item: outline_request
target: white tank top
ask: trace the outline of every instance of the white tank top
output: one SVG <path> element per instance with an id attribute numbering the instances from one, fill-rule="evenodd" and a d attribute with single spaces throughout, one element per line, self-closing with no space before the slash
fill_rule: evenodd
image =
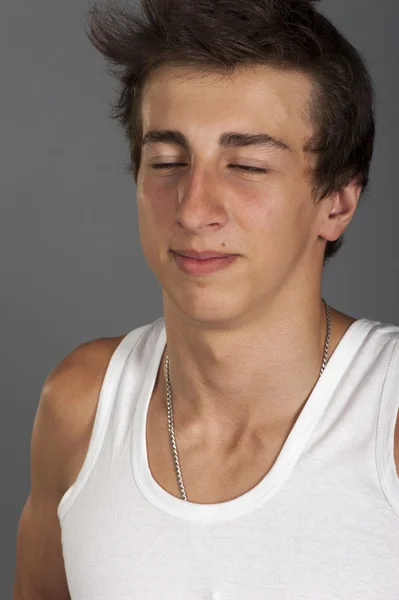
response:
<path id="1" fill-rule="evenodd" d="M 89 448 L 76 481 L 64 495 L 58 508 L 65 568 L 72 600 L 399 600 L 399 484 L 394 461 L 394 429 L 399 406 L 399 327 L 365 319 L 356 320 L 344 335 L 313 390 L 272 468 L 253 489 L 229 501 L 212 504 L 186 502 L 172 495 L 159 486 L 149 470 L 145 431 L 147 410 L 166 342 L 164 317 L 130 332 L 113 353 L 103 382 Z"/>

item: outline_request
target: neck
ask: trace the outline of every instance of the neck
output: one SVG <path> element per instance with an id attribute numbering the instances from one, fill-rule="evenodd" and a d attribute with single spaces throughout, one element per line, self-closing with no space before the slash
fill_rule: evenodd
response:
<path id="1" fill-rule="evenodd" d="M 260 431 L 274 424 L 285 423 L 298 415 L 318 380 L 323 359 L 327 329 L 325 302 L 319 299 L 304 306 L 296 305 L 288 311 L 277 310 L 267 312 L 255 322 L 247 322 L 239 327 L 202 327 L 196 321 L 178 316 L 176 309 L 166 301 L 164 310 L 167 342 L 158 377 L 162 377 L 160 391 L 165 395 L 165 359 L 169 355 L 169 369 L 175 425 L 177 429 L 191 432 L 191 435 L 206 436 L 207 441 L 226 439 Z M 345 332 L 354 320 L 331 309 L 331 334 L 329 358 Z"/>

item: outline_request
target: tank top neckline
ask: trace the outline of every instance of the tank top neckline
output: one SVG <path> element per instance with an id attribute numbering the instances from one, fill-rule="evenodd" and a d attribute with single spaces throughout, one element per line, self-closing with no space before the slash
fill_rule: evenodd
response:
<path id="1" fill-rule="evenodd" d="M 152 359 L 147 366 L 143 375 L 143 383 L 138 399 L 133 421 L 131 447 L 131 457 L 134 480 L 144 497 L 156 508 L 172 516 L 186 520 L 206 523 L 213 522 L 220 522 L 239 517 L 249 513 L 267 502 L 270 497 L 275 494 L 287 479 L 301 455 L 309 438 L 322 415 L 349 363 L 376 322 L 363 318 L 354 321 L 344 334 L 327 363 L 324 371 L 318 380 L 284 444 L 273 466 L 255 487 L 235 498 L 224 502 L 205 504 L 182 500 L 163 489 L 154 478 L 149 467 L 146 438 L 146 422 L 148 409 L 160 363 L 166 344 L 166 332 L 164 318 L 162 317 L 155 322 L 153 330 L 146 343 L 153 345 Z"/>

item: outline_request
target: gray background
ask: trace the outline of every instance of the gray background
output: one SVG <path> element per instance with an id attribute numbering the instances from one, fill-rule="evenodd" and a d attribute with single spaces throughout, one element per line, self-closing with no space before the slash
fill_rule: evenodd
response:
<path id="1" fill-rule="evenodd" d="M 161 288 L 143 258 L 138 234 L 134 180 L 124 171 L 129 155 L 121 132 L 107 116 L 117 83 L 106 72 L 104 63 L 84 35 L 83 21 L 87 3 L 83 0 L 2 0 L 0 12 L 0 46 L 1 80 L 0 96 L 1 210 L 0 228 L 1 284 L 1 378 L 2 388 L 0 430 L 1 492 L 0 496 L 1 536 L 0 597 L 10 599 L 15 565 L 15 540 L 19 516 L 30 490 L 30 438 L 41 387 L 49 371 L 78 344 L 91 339 L 123 334 L 162 315 Z M 399 211 L 396 189 L 399 133 L 398 99 L 399 87 L 399 3 L 395 0 L 325 0 L 321 8 L 362 53 L 369 65 L 377 90 L 377 135 L 370 187 L 347 233 L 346 243 L 324 272 L 323 295 L 334 308 L 355 316 L 399 324 L 399 299 L 397 234 Z"/>

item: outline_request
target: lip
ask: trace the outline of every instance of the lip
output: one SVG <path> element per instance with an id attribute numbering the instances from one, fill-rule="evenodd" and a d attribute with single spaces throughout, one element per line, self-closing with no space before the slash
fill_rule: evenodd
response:
<path id="1" fill-rule="evenodd" d="M 238 255 L 219 256 L 217 257 L 205 259 L 198 259 L 182 256 L 174 252 L 173 253 L 174 261 L 180 270 L 189 275 L 198 276 L 205 275 L 209 275 L 227 268 L 238 258 Z"/>
<path id="2" fill-rule="evenodd" d="M 188 251 L 181 251 L 177 250 L 172 252 L 178 255 L 199 260 L 204 260 L 214 258 L 224 258 L 233 256 L 237 255 L 222 253 L 211 250 L 203 252 L 199 252 L 194 250 Z"/>

